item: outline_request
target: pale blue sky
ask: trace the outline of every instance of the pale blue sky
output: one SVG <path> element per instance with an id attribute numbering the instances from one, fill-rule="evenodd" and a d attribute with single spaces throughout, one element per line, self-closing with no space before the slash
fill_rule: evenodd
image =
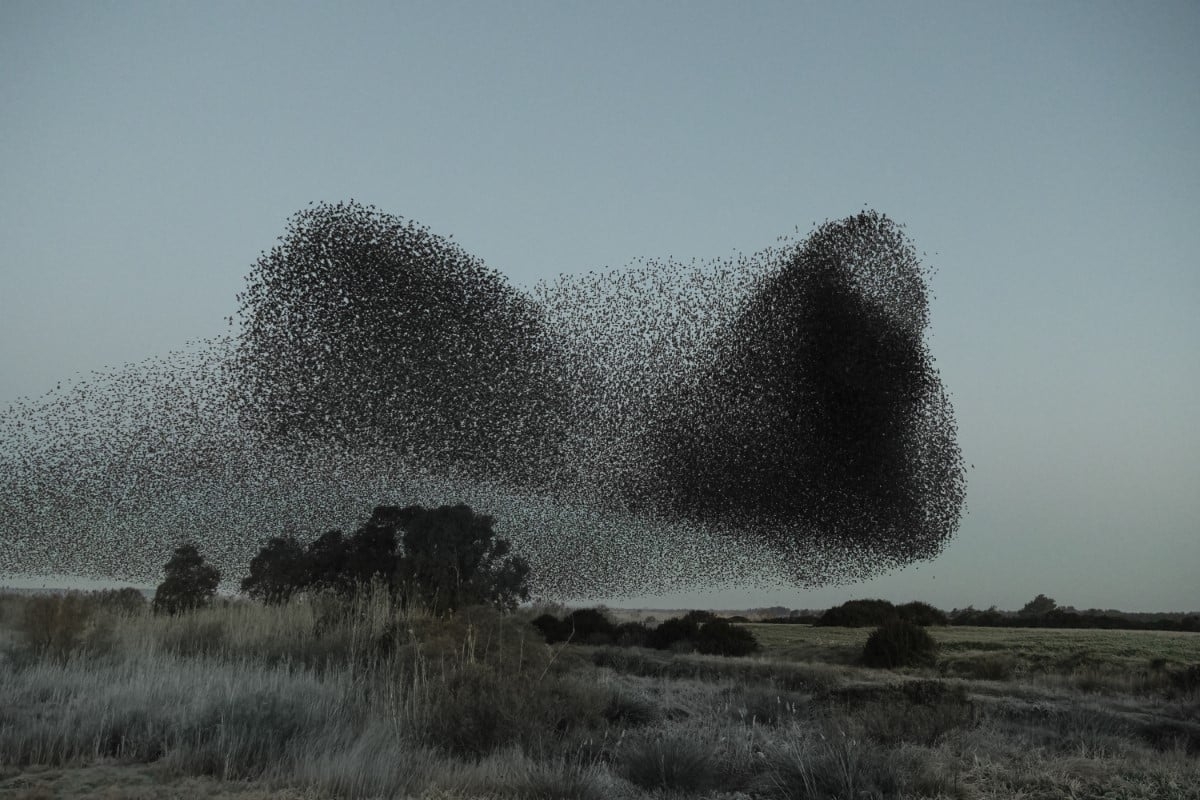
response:
<path id="1" fill-rule="evenodd" d="M 75 373 L 140 360 L 225 331 L 250 264 L 283 233 L 286 218 L 309 202 L 355 198 L 447 234 L 518 284 L 652 256 L 709 257 L 764 248 L 781 235 L 872 206 L 900 221 L 934 267 L 931 347 L 955 407 L 969 472 L 968 511 L 958 536 L 939 560 L 862 585 L 811 592 L 681 597 L 688 604 L 817 606 L 859 595 L 926 599 L 936 604 L 1017 607 L 1040 591 L 1071 605 L 1155 609 L 1200 609 L 1200 423 L 1200 26 L 1200 3 L 1179 3 L 339 3 L 57 3 L 4 1 L 0 6 L 0 403 L 44 392 Z"/>

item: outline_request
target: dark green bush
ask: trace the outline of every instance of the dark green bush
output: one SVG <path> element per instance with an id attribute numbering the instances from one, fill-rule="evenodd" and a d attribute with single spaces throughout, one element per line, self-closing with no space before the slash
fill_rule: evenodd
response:
<path id="1" fill-rule="evenodd" d="M 600 609 L 578 609 L 569 613 L 564 621 L 565 625 L 574 632 L 572 641 L 597 645 L 608 644 L 612 642 L 616 627 Z"/>
<path id="2" fill-rule="evenodd" d="M 541 615 L 533 620 L 531 624 L 542 634 L 548 644 L 553 644 L 566 641 L 571 637 L 572 631 L 570 625 L 551 614 L 547 613 Z"/>
<path id="3" fill-rule="evenodd" d="M 900 667 L 932 665 L 936 656 L 937 644 L 924 628 L 914 623 L 898 619 L 892 619 L 871 633 L 863 649 L 861 658 L 864 665 L 869 667 L 890 669 Z"/>
<path id="4" fill-rule="evenodd" d="M 672 618 L 664 621 L 651 631 L 647 641 L 648 645 L 656 649 L 673 649 L 684 643 L 694 643 L 700 628 L 699 623 L 694 620 L 685 618 Z"/>
<path id="5" fill-rule="evenodd" d="M 891 602 L 879 599 L 865 599 L 863 600 L 852 600 L 830 609 L 823 613 L 815 624 L 819 626 L 850 627 L 863 627 L 878 626 L 897 616 L 897 610 Z"/>
<path id="6" fill-rule="evenodd" d="M 701 653 L 726 656 L 744 656 L 756 652 L 759 648 L 758 642 L 749 630 L 734 625 L 724 620 L 714 618 L 702 626 L 694 639 L 697 650 Z"/>
<path id="7" fill-rule="evenodd" d="M 949 619 L 944 612 L 926 603 L 919 601 L 913 601 L 896 607 L 896 611 L 900 618 L 922 626 L 944 626 L 949 624 Z"/>

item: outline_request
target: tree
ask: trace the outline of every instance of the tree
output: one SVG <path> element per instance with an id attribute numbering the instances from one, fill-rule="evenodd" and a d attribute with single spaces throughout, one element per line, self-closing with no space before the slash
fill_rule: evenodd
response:
<path id="1" fill-rule="evenodd" d="M 306 586 L 309 581 L 309 570 L 304 550 L 293 536 L 272 537 L 250 563 L 249 575 L 241 581 L 240 590 L 253 598 L 269 604 L 285 603 L 294 593 Z"/>
<path id="2" fill-rule="evenodd" d="M 522 557 L 512 555 L 509 541 L 495 538 L 493 517 L 476 513 L 468 506 L 460 504 L 429 509 L 418 506 L 405 507 L 381 506 L 376 508 L 370 524 L 397 527 L 403 531 L 401 541 L 404 553 L 397 563 L 396 581 L 408 599 L 418 601 L 436 614 L 475 604 L 490 604 L 509 611 L 529 597 L 527 582 L 530 567 Z"/>
<path id="3" fill-rule="evenodd" d="M 1024 606 L 1019 613 L 1022 616 L 1043 616 L 1056 610 L 1057 606 L 1056 601 L 1043 594 L 1040 594 Z"/>
<path id="4" fill-rule="evenodd" d="M 495 538 L 492 517 L 475 513 L 465 504 L 428 509 L 416 505 L 403 508 L 395 506 L 376 506 L 370 520 L 349 537 L 333 529 L 303 548 L 292 538 L 272 538 L 251 562 L 249 575 L 241 582 L 242 591 L 266 602 L 284 602 L 295 592 L 308 589 L 332 591 L 345 596 L 352 595 L 362 585 L 378 580 L 438 614 L 475 604 L 489 604 L 509 611 L 528 598 L 529 564 L 522 558 L 512 555 L 509 541 Z"/>
<path id="5" fill-rule="evenodd" d="M 206 605 L 215 594 L 220 580 L 220 573 L 216 568 L 204 562 L 204 558 L 193 544 L 185 543 L 176 548 L 173 555 L 164 566 L 165 579 L 157 588 L 153 603 L 155 613 L 176 614 Z"/>

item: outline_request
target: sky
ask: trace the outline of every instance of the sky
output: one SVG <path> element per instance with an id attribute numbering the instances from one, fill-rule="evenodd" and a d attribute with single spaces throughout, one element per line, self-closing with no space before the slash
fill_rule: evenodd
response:
<path id="1" fill-rule="evenodd" d="M 358 200 L 428 226 L 526 288 L 562 273 L 623 266 L 643 257 L 709 258 L 754 252 L 816 224 L 873 207 L 899 221 L 932 267 L 930 348 L 955 409 L 968 476 L 967 510 L 958 533 L 939 558 L 860 584 L 805 590 L 703 592 L 621 602 L 660 607 L 823 607 L 855 597 L 926 600 L 942 607 L 1019 607 L 1040 592 L 1072 606 L 1148 610 L 1200 610 L 1200 428 L 1195 419 L 1200 373 L 1200 9 L 1196 2 L 624 3 L 100 3 L 5 0 L 0 9 L 0 405 L 49 391 L 61 380 L 176 350 L 189 341 L 225 334 L 250 266 L 284 234 L 287 218 L 313 201 Z"/>

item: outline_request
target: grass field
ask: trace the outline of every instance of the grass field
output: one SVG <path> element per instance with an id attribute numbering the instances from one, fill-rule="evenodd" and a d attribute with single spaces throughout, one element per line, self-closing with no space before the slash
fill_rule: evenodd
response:
<path id="1" fill-rule="evenodd" d="M 740 659 L 631 648 L 544 645 L 528 623 L 532 611 L 507 617 L 479 608 L 443 620 L 396 607 L 380 594 L 345 604 L 318 597 L 271 608 L 243 601 L 172 618 L 101 607 L 86 599 L 36 604 L 27 597 L 0 597 L 0 798 L 308 798 L 724 798 L 955 798 L 1126 798 L 1200 800 L 1200 635 L 1150 632 L 934 628 L 941 650 L 933 667 L 875 671 L 854 664 L 868 630 L 749 624 L 764 647 L 759 656 Z"/>
<path id="2" fill-rule="evenodd" d="M 1110 672 L 1146 671 L 1157 658 L 1178 665 L 1200 662 L 1200 636 L 1193 633 L 1161 631 L 1142 631 L 968 627 L 946 626 L 929 629 L 939 645 L 940 662 L 951 672 L 955 664 L 1001 656 L 1011 659 L 1016 674 L 1029 675 L 1070 672 L 1088 668 Z M 841 628 L 759 623 L 744 626 L 752 631 L 768 656 L 792 660 L 852 663 L 856 660 L 870 632 L 869 628 Z"/>

